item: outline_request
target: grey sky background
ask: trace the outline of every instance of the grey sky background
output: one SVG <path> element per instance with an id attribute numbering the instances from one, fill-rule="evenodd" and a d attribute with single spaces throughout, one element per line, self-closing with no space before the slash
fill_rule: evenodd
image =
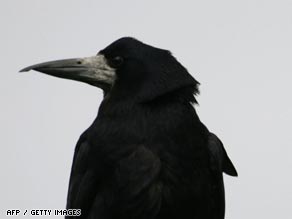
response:
<path id="1" fill-rule="evenodd" d="M 65 208 L 68 181 L 75 144 L 81 134 L 95 118 L 102 96 L 101 91 L 88 85 L 72 81 L 55 78 L 35 72 L 17 73 L 21 68 L 40 62 L 58 59 L 93 55 L 113 41 L 123 36 L 132 36 L 152 45 L 171 50 L 178 59 L 201 84 L 200 89 L 199 104 L 196 108 L 202 121 L 221 138 L 239 173 L 239 178 L 225 177 L 227 206 L 226 218 L 232 219 L 261 218 L 269 219 L 280 218 L 291 218 L 292 193 L 291 152 L 292 141 L 291 126 L 292 118 L 291 87 L 292 61 L 292 1 L 253 0 L 237 1 L 228 0 L 182 1 L 151 0 L 145 1 L 102 1 L 86 0 L 74 1 L 2 0 L 0 4 L 0 22 L 1 30 L 0 51 L 1 65 L 0 98 L 1 107 L 0 120 L 0 141 L 1 145 L 0 160 L 1 183 L 0 190 L 0 218 L 5 218 L 5 209 Z"/>

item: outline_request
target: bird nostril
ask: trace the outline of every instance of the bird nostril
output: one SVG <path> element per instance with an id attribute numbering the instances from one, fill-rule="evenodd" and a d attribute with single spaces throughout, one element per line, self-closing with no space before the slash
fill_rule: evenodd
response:
<path id="1" fill-rule="evenodd" d="M 77 64 L 82 64 L 82 61 L 77 61 Z"/>

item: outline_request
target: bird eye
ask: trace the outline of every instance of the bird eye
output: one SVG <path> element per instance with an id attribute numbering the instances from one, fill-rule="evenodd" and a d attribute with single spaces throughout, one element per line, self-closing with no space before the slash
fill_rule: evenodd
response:
<path id="1" fill-rule="evenodd" d="M 114 67 L 118 67 L 122 65 L 124 60 L 123 59 L 121 56 L 117 56 L 113 58 L 112 57 L 111 61 L 110 61 L 112 66 Z"/>

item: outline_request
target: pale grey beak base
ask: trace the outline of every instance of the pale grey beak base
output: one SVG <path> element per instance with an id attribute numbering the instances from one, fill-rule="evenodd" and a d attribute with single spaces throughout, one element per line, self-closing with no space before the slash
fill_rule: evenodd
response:
<path id="1" fill-rule="evenodd" d="M 19 71 L 22 72 L 26 72 L 32 70 L 38 71 L 46 74 L 62 78 L 70 79 L 85 82 L 90 84 L 95 85 L 100 87 L 101 85 L 112 86 L 116 78 L 115 69 L 109 66 L 104 56 L 102 55 L 97 55 L 91 57 L 61 60 L 46 62 L 30 66 Z"/>

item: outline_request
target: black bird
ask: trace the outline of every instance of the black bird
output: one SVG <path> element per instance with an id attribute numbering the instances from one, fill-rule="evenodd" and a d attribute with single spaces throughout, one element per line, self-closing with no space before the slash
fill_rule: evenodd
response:
<path id="1" fill-rule="evenodd" d="M 193 106 L 196 101 L 194 95 L 198 94 L 198 83 L 188 72 L 172 55 L 169 51 L 147 45 L 133 38 L 125 37 L 116 41 L 92 57 L 62 60 L 43 63 L 28 67 L 20 71 L 35 70 L 53 76 L 85 82 L 100 88 L 104 91 L 104 98 L 99 108 L 98 115 L 92 124 L 81 136 L 76 146 L 70 179 L 67 201 L 67 209 L 81 209 L 81 216 L 75 218 L 124 219 L 223 219 L 225 210 L 224 186 L 222 172 L 237 177 L 236 170 L 228 157 L 223 145 L 216 135 L 210 132 L 200 120 Z"/>

